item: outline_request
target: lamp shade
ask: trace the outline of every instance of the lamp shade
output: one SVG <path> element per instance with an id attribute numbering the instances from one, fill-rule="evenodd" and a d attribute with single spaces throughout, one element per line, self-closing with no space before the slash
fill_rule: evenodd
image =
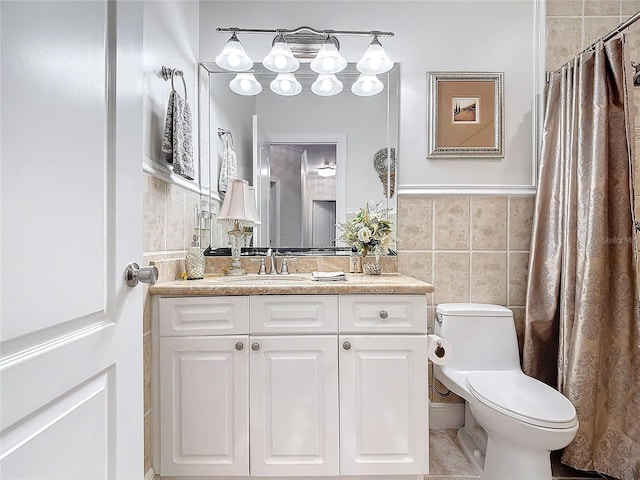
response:
<path id="1" fill-rule="evenodd" d="M 256 211 L 255 202 L 248 200 L 252 197 L 247 180 L 234 178 L 230 180 L 226 194 L 218 216 L 218 221 L 237 222 L 242 226 L 250 226 L 254 225 L 258 216 Z"/>
<path id="2" fill-rule="evenodd" d="M 281 73 L 270 83 L 270 87 L 273 92 L 285 96 L 293 96 L 299 94 L 302 90 L 302 86 L 298 81 L 293 73 Z"/>
<path id="3" fill-rule="evenodd" d="M 299 61 L 294 57 L 282 34 L 279 34 L 275 39 L 271 50 L 267 56 L 263 60 L 263 65 L 269 70 L 278 73 L 290 73 L 296 71 L 300 65 Z"/>
<path id="4" fill-rule="evenodd" d="M 390 60 L 378 39 L 375 35 L 373 39 L 362 58 L 357 62 L 356 67 L 358 71 L 364 74 L 369 74 L 374 75 L 384 73 L 388 71 L 393 67 L 394 63 Z"/>
<path id="5" fill-rule="evenodd" d="M 262 90 L 262 86 L 256 79 L 253 73 L 239 73 L 228 83 L 231 90 L 238 94 L 248 96 L 255 95 L 259 94 Z"/>
<path id="6" fill-rule="evenodd" d="M 312 92 L 320 96 L 328 96 L 335 95 L 339 93 L 343 90 L 343 86 L 342 82 L 338 80 L 335 74 L 319 74 L 317 79 L 314 82 L 311 87 Z"/>
<path id="7" fill-rule="evenodd" d="M 381 92 L 384 88 L 383 84 L 375 75 L 371 75 L 361 74 L 355 83 L 352 85 L 351 90 L 355 95 L 362 96 L 372 96 L 377 94 Z"/>
<path id="8" fill-rule="evenodd" d="M 347 61 L 339 52 L 337 48 L 334 44 L 330 36 L 328 36 L 324 43 L 320 48 L 316 56 L 310 63 L 310 67 L 314 72 L 322 74 L 335 74 L 345 69 L 347 65 Z"/>
<path id="9" fill-rule="evenodd" d="M 215 59 L 216 65 L 226 70 L 240 72 L 250 70 L 253 66 L 253 61 L 249 58 L 234 32 L 225 45 L 222 51 Z"/>

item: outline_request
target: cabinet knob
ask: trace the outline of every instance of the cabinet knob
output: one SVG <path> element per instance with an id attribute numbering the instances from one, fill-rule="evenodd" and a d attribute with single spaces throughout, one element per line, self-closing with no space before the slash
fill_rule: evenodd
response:
<path id="1" fill-rule="evenodd" d="M 258 351 L 260 348 L 260 344 L 256 342 L 254 342 L 251 346 L 252 350 L 254 351 Z"/>
<path id="2" fill-rule="evenodd" d="M 346 340 L 343 344 L 343 348 L 346 350 L 350 350 L 351 348 L 351 343 L 347 341 Z"/>
<path id="3" fill-rule="evenodd" d="M 243 350 L 244 346 L 242 342 L 238 342 L 235 344 L 235 348 L 238 352 L 239 351 Z"/>
<path id="4" fill-rule="evenodd" d="M 379 317 L 382 319 L 387 319 L 388 317 L 388 312 L 384 310 L 383 310 L 379 312 Z"/>

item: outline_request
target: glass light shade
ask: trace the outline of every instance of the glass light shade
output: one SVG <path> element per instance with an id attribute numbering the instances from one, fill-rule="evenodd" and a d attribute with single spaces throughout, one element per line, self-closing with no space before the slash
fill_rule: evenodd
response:
<path id="1" fill-rule="evenodd" d="M 347 61 L 339 52 L 337 48 L 332 42 L 330 37 L 328 37 L 324 44 L 320 48 L 316 56 L 310 63 L 310 68 L 315 72 L 321 74 L 335 74 L 345 69 L 347 65 Z"/>
<path id="2" fill-rule="evenodd" d="M 383 83 L 374 75 L 360 74 L 356 82 L 352 85 L 351 90 L 355 95 L 362 96 L 372 96 L 377 94 L 381 92 L 384 88 Z"/>
<path id="3" fill-rule="evenodd" d="M 394 63 L 390 60 L 377 37 L 374 37 L 362 58 L 357 62 L 356 67 L 359 72 L 372 75 L 384 73 L 388 71 L 393 67 Z"/>
<path id="4" fill-rule="evenodd" d="M 239 72 L 248 70 L 253 68 L 253 61 L 249 58 L 235 33 L 234 33 L 225 45 L 222 51 L 215 59 L 216 65 L 226 70 Z"/>
<path id="5" fill-rule="evenodd" d="M 336 174 L 336 166 L 325 162 L 322 166 L 317 169 L 317 172 L 319 176 L 324 177 L 328 177 L 335 176 Z"/>
<path id="6" fill-rule="evenodd" d="M 282 34 L 281 34 L 276 37 L 275 42 L 270 52 L 263 60 L 264 67 L 271 71 L 278 73 L 290 73 L 296 71 L 300 65 L 299 61 L 294 57 L 290 48 L 286 43 Z"/>
<path id="7" fill-rule="evenodd" d="M 234 79 L 229 82 L 229 86 L 231 90 L 238 94 L 248 96 L 255 95 L 259 94 L 262 90 L 262 86 L 256 79 L 253 73 L 238 73 Z"/>
<path id="8" fill-rule="evenodd" d="M 334 95 L 340 93 L 343 89 L 343 85 L 341 81 L 336 78 L 335 74 L 319 74 L 317 79 L 314 82 L 311 87 L 312 92 L 320 96 L 329 96 Z"/>
<path id="9" fill-rule="evenodd" d="M 281 73 L 270 83 L 270 87 L 273 92 L 285 96 L 291 96 L 299 94 L 302 90 L 302 87 L 295 77 L 295 75 L 291 73 Z"/>

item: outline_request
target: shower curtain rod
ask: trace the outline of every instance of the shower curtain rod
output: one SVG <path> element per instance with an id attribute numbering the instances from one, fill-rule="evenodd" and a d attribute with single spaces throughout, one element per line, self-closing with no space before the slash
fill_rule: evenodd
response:
<path id="1" fill-rule="evenodd" d="M 605 42 L 612 38 L 623 30 L 629 27 L 637 21 L 640 20 L 640 11 L 639 11 L 628 19 L 617 26 L 617 27 L 601 38 L 602 41 Z M 589 48 L 593 48 L 598 42 L 594 42 Z"/>
<path id="2" fill-rule="evenodd" d="M 577 54 L 576 57 L 594 48 L 600 41 L 605 42 L 613 38 L 623 30 L 629 27 L 637 21 L 640 20 L 640 11 L 621 23 L 616 27 L 608 33 Z M 555 70 L 550 72 L 546 72 L 546 78 L 547 84 L 550 80 L 550 74 L 559 72 L 561 68 Z"/>

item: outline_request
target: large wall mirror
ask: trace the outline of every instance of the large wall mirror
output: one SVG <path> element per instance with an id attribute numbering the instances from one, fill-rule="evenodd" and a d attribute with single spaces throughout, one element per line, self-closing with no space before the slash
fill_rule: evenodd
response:
<path id="1" fill-rule="evenodd" d="M 213 199 L 217 199 L 217 185 L 225 149 L 234 148 L 237 164 L 237 177 L 246 179 L 255 187 L 261 224 L 255 228 L 252 243 L 254 247 L 299 248 L 326 248 L 341 247 L 337 225 L 350 219 L 368 202 L 383 202 L 396 228 L 396 181 L 399 114 L 399 65 L 378 77 L 384 85 L 382 92 L 372 96 L 359 96 L 352 93 L 351 86 L 360 76 L 353 63 L 336 75 L 344 85 L 342 92 L 332 96 L 318 96 L 311 91 L 311 85 L 318 77 L 305 62 L 295 74 L 302 87 L 302 92 L 294 96 L 282 96 L 271 91 L 270 84 L 276 75 L 257 64 L 252 71 L 262 86 L 262 92 L 253 96 L 238 95 L 228 87 L 236 73 L 222 71 L 212 62 L 201 64 L 201 130 L 202 160 L 210 166 L 208 177 Z M 212 240 L 216 247 L 225 246 L 226 239 L 223 231 L 217 240 Z"/>

